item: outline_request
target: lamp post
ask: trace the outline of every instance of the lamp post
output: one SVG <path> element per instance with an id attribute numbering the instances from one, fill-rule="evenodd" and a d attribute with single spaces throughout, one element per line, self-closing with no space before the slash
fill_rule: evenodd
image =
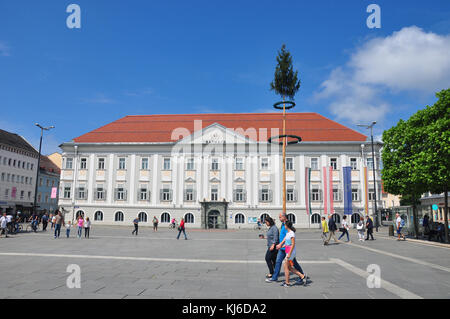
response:
<path id="1" fill-rule="evenodd" d="M 374 144 L 373 135 L 373 126 L 378 122 L 374 121 L 369 125 L 359 124 L 356 125 L 360 127 L 366 127 L 364 128 L 370 129 L 371 135 L 371 139 L 372 159 L 373 181 L 374 187 L 374 215 L 376 219 L 376 230 L 378 233 L 379 221 L 377 210 L 377 192 L 376 185 L 375 164 Z"/>
<path id="2" fill-rule="evenodd" d="M 40 140 L 39 149 L 38 160 L 36 178 L 36 182 L 34 198 L 33 209 L 33 216 L 36 212 L 37 204 L 37 197 L 39 178 L 40 165 L 41 151 L 43 135 L 43 131 L 45 130 L 47 131 L 51 129 L 56 128 L 54 126 L 46 127 L 41 126 L 39 123 L 34 124 L 41 129 L 41 133 Z"/>

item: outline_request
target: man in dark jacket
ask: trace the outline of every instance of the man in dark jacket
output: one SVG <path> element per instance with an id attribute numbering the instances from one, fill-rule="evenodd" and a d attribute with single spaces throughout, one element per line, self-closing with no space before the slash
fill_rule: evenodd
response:
<path id="1" fill-rule="evenodd" d="M 330 240 L 332 236 L 334 240 L 337 243 L 339 243 L 339 240 L 336 238 L 335 233 L 336 229 L 337 231 L 337 227 L 334 219 L 332 214 L 330 215 L 329 216 L 328 226 L 329 230 L 329 237 L 325 242 L 325 243 L 323 244 L 328 245 Z"/>
<path id="2" fill-rule="evenodd" d="M 369 240 L 369 236 L 371 236 L 371 240 L 374 240 L 373 235 L 373 223 L 372 219 L 368 216 L 366 216 L 366 222 L 367 236 L 366 240 Z"/>

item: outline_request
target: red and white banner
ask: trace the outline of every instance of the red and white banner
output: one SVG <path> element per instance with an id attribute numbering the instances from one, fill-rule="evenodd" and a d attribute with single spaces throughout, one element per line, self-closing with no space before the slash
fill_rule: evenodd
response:
<path id="1" fill-rule="evenodd" d="M 329 167 L 323 167 L 323 184 L 322 182 L 323 188 L 323 199 L 324 211 L 324 215 L 332 214 L 334 210 L 333 203 L 333 185 L 332 168 L 331 166 Z"/>
<path id="2" fill-rule="evenodd" d="M 51 195 L 51 199 L 56 199 L 57 197 L 57 187 L 53 187 L 52 190 Z"/>

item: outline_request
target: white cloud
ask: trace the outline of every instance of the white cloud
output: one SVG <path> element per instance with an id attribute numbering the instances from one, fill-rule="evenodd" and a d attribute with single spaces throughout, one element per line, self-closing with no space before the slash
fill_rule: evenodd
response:
<path id="1" fill-rule="evenodd" d="M 442 36 L 432 33 L 427 33 L 416 26 L 401 29 L 386 38 L 378 38 L 370 40 L 353 54 L 347 64 L 342 67 L 335 68 L 321 85 L 321 90 L 314 95 L 316 100 L 326 99 L 330 100 L 330 110 L 339 120 L 349 120 L 353 123 L 370 120 L 378 121 L 384 118 L 392 107 L 384 100 L 384 95 L 388 92 L 410 91 L 430 94 L 450 86 L 450 36 Z"/>
<path id="2" fill-rule="evenodd" d="M 117 103 L 117 101 L 106 96 L 107 95 L 102 94 L 98 94 L 93 98 L 85 99 L 81 100 L 85 103 L 100 104 L 112 104 Z"/>
<path id="3" fill-rule="evenodd" d="M 0 56 L 10 56 L 10 47 L 3 42 L 0 42 Z"/>

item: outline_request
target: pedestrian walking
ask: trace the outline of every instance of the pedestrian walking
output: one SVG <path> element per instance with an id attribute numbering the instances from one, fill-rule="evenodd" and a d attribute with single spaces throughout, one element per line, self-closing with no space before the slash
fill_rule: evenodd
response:
<path id="1" fill-rule="evenodd" d="M 154 216 L 153 221 L 153 228 L 154 232 L 157 231 L 159 221 L 158 220 L 156 216 Z"/>
<path id="2" fill-rule="evenodd" d="M 133 221 L 134 226 L 134 230 L 132 231 L 132 235 L 135 234 L 136 234 L 137 237 L 138 233 L 138 227 L 139 219 L 136 217 Z"/>
<path id="3" fill-rule="evenodd" d="M 47 211 L 42 217 L 43 232 L 44 230 L 45 232 L 48 225 L 48 221 L 49 219 Z"/>
<path id="4" fill-rule="evenodd" d="M 343 222 L 342 220 L 341 226 L 342 226 L 340 230 L 342 231 L 342 233 L 340 237 L 337 239 L 340 240 L 345 234 L 347 237 L 347 242 L 351 241 L 350 240 L 349 238 L 349 234 L 348 232 L 350 228 L 350 227 L 347 220 L 347 216 L 345 214 L 343 217 Z"/>
<path id="5" fill-rule="evenodd" d="M 430 217 L 426 214 L 423 219 L 423 224 L 422 222 L 424 229 L 424 235 L 428 234 L 430 231 L 429 218 Z"/>
<path id="6" fill-rule="evenodd" d="M 78 238 L 81 238 L 82 234 L 83 227 L 84 223 L 84 220 L 81 214 L 78 218 L 77 225 L 77 232 Z"/>
<path id="7" fill-rule="evenodd" d="M 402 236 L 403 240 L 406 240 L 405 235 L 401 233 L 403 226 L 404 228 L 405 223 L 403 219 L 401 218 L 399 213 L 396 213 L 396 222 L 395 220 L 397 235 L 398 236 L 397 240 L 400 241 Z"/>
<path id="8" fill-rule="evenodd" d="M 323 215 L 321 218 L 322 234 L 323 244 L 326 245 L 327 245 L 327 238 L 329 231 L 327 222 L 325 217 Z"/>
<path id="9" fill-rule="evenodd" d="M 270 217 L 266 217 L 265 222 L 268 228 L 267 235 L 266 233 L 267 241 L 267 249 L 265 257 L 266 262 L 270 273 L 266 275 L 266 278 L 271 278 L 274 272 L 274 268 L 276 264 L 277 255 L 277 251 L 276 246 L 278 244 L 279 236 L 279 231 L 275 224 L 274 220 Z"/>
<path id="10" fill-rule="evenodd" d="M 371 240 L 374 240 L 373 235 L 373 223 L 372 219 L 368 216 L 366 216 L 366 223 L 367 235 L 366 240 L 369 240 L 369 235 L 371 238 Z"/>
<path id="11" fill-rule="evenodd" d="M 1 217 L 0 218 L 0 237 L 4 234 L 5 234 L 5 238 L 8 238 L 8 234 L 7 225 L 8 221 L 7 217 L 7 213 L 5 212 L 3 212 L 3 216 Z"/>
<path id="12" fill-rule="evenodd" d="M 68 238 L 70 237 L 71 225 L 72 227 L 71 221 L 68 221 L 65 226 L 66 230 L 66 237 Z"/>
<path id="13" fill-rule="evenodd" d="M 89 238 L 91 225 L 91 221 L 90 221 L 89 217 L 86 217 L 86 220 L 84 224 L 85 236 L 85 238 Z"/>
<path id="14" fill-rule="evenodd" d="M 274 272 L 271 278 L 266 278 L 266 282 L 270 283 L 279 281 L 278 279 L 283 261 L 286 256 L 285 248 L 279 244 L 275 247 L 278 249 Z M 279 243 L 283 242 L 287 233 L 287 228 L 286 230 L 285 224 L 287 221 L 287 217 L 285 213 L 279 213 L 279 220 L 281 221 L 282 225 L 280 229 L 279 236 Z M 298 263 L 295 257 L 293 259 L 293 267 L 301 273 L 302 275 L 297 281 L 298 284 L 303 284 L 307 277 L 301 267 Z"/>
<path id="15" fill-rule="evenodd" d="M 329 215 L 328 227 L 329 231 L 329 236 L 327 240 L 325 241 L 325 245 L 328 245 L 331 239 L 332 236 L 334 240 L 337 243 L 339 243 L 339 240 L 336 238 L 335 233 L 336 229 L 337 231 L 337 227 L 335 221 L 333 217 L 333 215 Z"/>
<path id="16" fill-rule="evenodd" d="M 364 243 L 364 232 L 365 234 L 364 223 L 363 219 L 364 218 L 360 219 L 357 225 L 357 229 L 359 241 L 363 241 Z"/>
<path id="17" fill-rule="evenodd" d="M 62 225 L 63 226 L 65 226 L 64 218 L 59 210 L 55 218 L 55 228 L 54 237 L 55 239 L 60 237 L 60 233 Z"/>
<path id="18" fill-rule="evenodd" d="M 286 256 L 284 264 L 285 276 L 285 282 L 281 285 L 284 287 L 290 287 L 290 272 L 297 274 L 301 278 L 305 276 L 294 268 L 294 260 L 296 256 L 295 243 L 295 229 L 292 224 L 292 222 L 288 220 L 285 224 L 286 229 L 287 233 L 284 239 L 280 244 L 285 248 Z"/>
<path id="19" fill-rule="evenodd" d="M 177 241 L 179 238 L 182 231 L 185 237 L 185 240 L 187 240 L 187 238 L 185 230 L 185 223 L 184 218 L 182 218 L 180 224 L 178 228 L 179 234 L 178 232 Z"/>
<path id="20" fill-rule="evenodd" d="M 52 223 L 51 227 L 51 230 L 55 228 L 56 216 L 57 215 L 52 215 L 51 218 L 51 225 Z"/>

